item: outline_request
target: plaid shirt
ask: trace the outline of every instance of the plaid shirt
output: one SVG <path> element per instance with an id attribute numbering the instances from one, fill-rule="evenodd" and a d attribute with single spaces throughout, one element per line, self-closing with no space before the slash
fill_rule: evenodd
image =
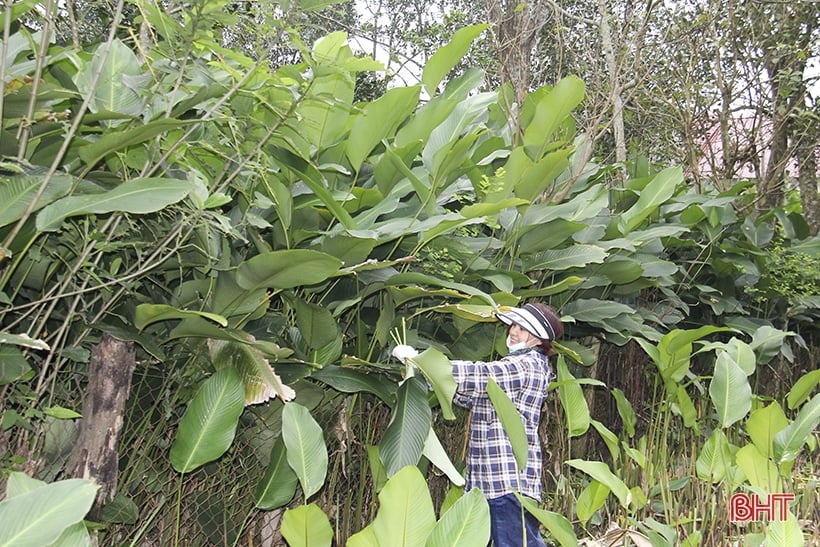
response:
<path id="1" fill-rule="evenodd" d="M 488 362 L 453 361 L 453 372 L 457 387 L 454 403 L 473 410 L 468 454 L 466 461 L 467 470 L 465 490 L 479 488 L 488 500 L 516 491 L 540 501 L 541 495 L 542 456 L 538 430 L 541 408 L 547 394 L 551 373 L 547 357 L 532 348 L 508 355 L 499 361 Z M 494 379 L 516 406 L 523 420 L 529 445 L 527 466 L 519 475 L 511 444 L 486 392 L 489 376 Z"/>

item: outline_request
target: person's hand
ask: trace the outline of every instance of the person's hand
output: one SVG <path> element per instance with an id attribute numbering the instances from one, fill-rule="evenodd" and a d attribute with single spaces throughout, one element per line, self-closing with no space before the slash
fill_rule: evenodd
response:
<path id="1" fill-rule="evenodd" d="M 402 364 L 407 364 L 408 359 L 412 359 L 418 356 L 419 354 L 417 350 L 411 346 L 403 344 L 399 344 L 392 349 L 392 355 L 399 360 Z"/>

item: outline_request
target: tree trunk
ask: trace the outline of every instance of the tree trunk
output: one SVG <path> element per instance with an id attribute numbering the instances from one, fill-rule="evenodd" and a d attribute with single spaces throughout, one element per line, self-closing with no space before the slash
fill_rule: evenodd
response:
<path id="1" fill-rule="evenodd" d="M 624 104 L 620 79 L 620 70 L 616 58 L 612 35 L 612 31 L 609 23 L 610 13 L 606 0 L 599 0 L 598 4 L 600 20 L 599 29 L 603 52 L 609 77 L 610 98 L 612 105 L 612 125 L 615 148 L 615 156 L 616 162 L 622 163 L 626 161 L 627 153 L 624 119 Z"/>
<path id="2" fill-rule="evenodd" d="M 520 3 L 513 0 L 487 0 L 489 19 L 493 25 L 497 46 L 501 83 L 510 83 L 515 91 L 516 103 L 520 105 L 529 88 L 531 75 L 532 51 L 537 33 L 546 21 L 548 7 L 545 2 L 534 1 L 530 3 Z"/>
<path id="3" fill-rule="evenodd" d="M 816 135 L 817 131 L 807 131 L 799 135 L 796 147 L 796 155 L 798 159 L 798 183 L 804 217 L 809 227 L 811 235 L 815 236 L 820 233 L 820 195 L 818 195 L 817 153 L 820 148 L 812 135 Z M 811 124 L 816 127 L 816 123 Z"/>
<path id="4" fill-rule="evenodd" d="M 78 438 L 66 465 L 67 474 L 73 477 L 94 479 L 101 486 L 89 516 L 97 519 L 102 506 L 113 498 L 116 492 L 118 476 L 118 442 L 123 423 L 123 411 L 130 392 L 132 374 L 135 367 L 135 353 L 133 343 L 120 341 L 104 333 L 99 343 L 94 347 L 89 364 L 88 383 L 83 400 L 82 411 L 83 417 L 80 423 Z"/>

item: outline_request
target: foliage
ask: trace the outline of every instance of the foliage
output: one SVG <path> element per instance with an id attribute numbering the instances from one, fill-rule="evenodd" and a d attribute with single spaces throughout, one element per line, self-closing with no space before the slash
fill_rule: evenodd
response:
<path id="1" fill-rule="evenodd" d="M 233 543 L 261 528 L 274 510 L 284 510 L 282 533 L 289 543 L 343 541 L 369 545 L 397 531 L 396 519 L 420 511 L 401 531 L 410 541 L 443 544 L 453 536 L 484 539 L 486 513 L 476 494 L 465 494 L 437 519 L 431 490 L 420 470 L 431 462 L 456 484 L 460 461 L 442 433 L 460 418 L 450 405 L 453 387 L 447 376 L 448 356 L 490 359 L 504 342 L 493 312 L 527 298 L 547 300 L 562 312 L 569 336 L 559 348 L 557 394 L 566 422 L 565 438 L 588 438 L 591 426 L 605 440 L 611 461 L 566 456 L 564 468 L 581 491 L 568 511 L 533 511 L 556 538 L 568 544 L 571 513 L 580 535 L 609 508 L 629 525 L 662 537 L 709 535 L 726 519 L 713 513 L 681 523 L 668 503 L 673 481 L 687 481 L 710 493 L 791 485 L 791 472 L 813 445 L 817 418 L 816 375 L 795 384 L 788 405 L 763 412 L 752 381 L 770 363 L 795 361 L 795 354 L 814 343 L 819 304 L 809 299 L 782 314 L 758 307 L 748 297 L 774 262 L 765 233 L 777 224 L 785 251 L 815 255 L 819 239 L 805 234 L 797 214 L 778 211 L 759 219 L 744 218 L 739 207 L 751 190 L 741 183 L 724 192 L 696 193 L 679 168 L 637 170 L 618 187 L 608 184 L 609 167 L 578 163 L 578 152 L 586 143 L 571 114 L 584 101 L 585 85 L 572 75 L 528 94 L 515 124 L 506 117 L 508 90 L 481 91 L 485 74 L 473 67 L 447 79 L 459 58 L 433 54 L 425 68 L 424 88 L 433 96 L 422 102 L 422 85 L 393 88 L 372 101 L 355 101 L 356 76 L 380 68 L 379 62 L 354 55 L 343 33 L 331 33 L 307 47 L 293 40 L 300 62 L 272 69 L 220 45 L 213 34 L 225 26 L 225 14 L 206 1 L 193 12 L 164 12 L 156 2 L 136 3 L 154 40 L 140 45 L 115 37 L 85 50 L 48 41 L 22 25 L 9 35 L 0 147 L 3 151 L 0 295 L 0 335 L 4 469 L 34 468 L 39 478 L 59 478 L 76 430 L 77 393 L 83 391 L 91 348 L 103 331 L 137 344 L 140 363 L 124 431 L 122 497 L 138 519 L 111 518 L 103 536 L 170 543 L 181 537 Z M 623 348 L 636 341 L 654 363 L 658 408 L 645 427 L 625 393 L 612 390 L 624 428 L 592 419 L 584 386 L 607 386 L 568 368 L 593 363 L 592 342 Z M 389 359 L 390 331 L 406 324 L 406 343 L 426 349 L 416 360 L 435 388 L 433 406 L 418 379 L 401 382 L 403 368 Z M 667 450 L 676 431 L 697 469 L 678 472 Z M 453 48 L 462 53 L 481 29 L 459 32 Z M 330 523 L 327 516 L 341 507 L 350 521 Z M 344 496 L 335 488 L 339 478 L 354 485 Z M 165 499 L 175 499 L 175 511 L 163 511 Z M 667 502 L 654 514 L 651 501 Z M 434 261 L 446 255 L 450 268 Z"/>

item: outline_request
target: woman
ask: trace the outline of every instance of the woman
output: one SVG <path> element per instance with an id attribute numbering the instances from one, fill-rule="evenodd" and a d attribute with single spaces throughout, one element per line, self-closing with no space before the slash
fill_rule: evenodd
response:
<path id="1" fill-rule="evenodd" d="M 453 375 L 457 384 L 454 403 L 472 410 L 471 427 L 466 464 L 467 469 L 465 490 L 479 488 L 489 502 L 490 510 L 492 543 L 496 547 L 529 546 L 545 546 L 539 532 L 539 523 L 533 515 L 523 512 L 526 535 L 522 529 L 522 509 L 514 491 L 540 502 L 541 494 L 542 456 L 538 428 L 543 404 L 552 374 L 547 358 L 552 354 L 552 341 L 563 335 L 563 324 L 554 309 L 539 303 L 529 303 L 521 307 L 496 314 L 499 320 L 509 325 L 507 340 L 508 354 L 500 360 L 491 362 L 453 361 Z M 489 378 L 493 379 L 513 402 L 523 421 L 529 446 L 526 467 L 519 472 L 510 442 L 486 392 Z M 402 361 L 411 356 L 399 345 L 392 353 Z"/>

